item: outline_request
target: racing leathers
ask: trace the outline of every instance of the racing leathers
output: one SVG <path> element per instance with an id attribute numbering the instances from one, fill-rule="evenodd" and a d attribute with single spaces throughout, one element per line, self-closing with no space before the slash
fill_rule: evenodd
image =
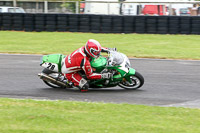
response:
<path id="1" fill-rule="evenodd" d="M 82 90 L 87 90 L 89 86 L 86 79 L 83 78 L 78 72 L 82 70 L 83 70 L 88 79 L 93 80 L 104 78 L 108 78 L 111 76 L 107 73 L 101 74 L 97 73 L 93 73 L 93 70 L 90 63 L 90 56 L 89 58 L 84 50 L 84 47 L 82 47 L 76 50 L 65 58 L 64 60 L 64 64 L 62 68 L 62 72 L 68 80 L 72 82 L 74 86 L 75 86 Z M 102 51 L 106 52 L 107 51 L 104 47 Z"/>

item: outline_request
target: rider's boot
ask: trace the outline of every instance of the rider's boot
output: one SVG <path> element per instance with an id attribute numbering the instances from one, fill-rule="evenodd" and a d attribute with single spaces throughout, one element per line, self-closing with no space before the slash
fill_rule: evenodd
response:
<path id="1" fill-rule="evenodd" d="M 82 92 L 87 92 L 89 87 L 89 84 L 87 83 L 85 84 L 84 85 L 82 88 L 80 88 L 81 93 Z"/>

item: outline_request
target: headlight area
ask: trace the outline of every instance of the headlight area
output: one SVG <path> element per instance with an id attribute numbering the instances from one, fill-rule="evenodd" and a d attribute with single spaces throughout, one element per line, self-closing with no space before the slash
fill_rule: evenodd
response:
<path id="1" fill-rule="evenodd" d="M 125 66 L 125 67 L 129 69 L 131 67 L 130 62 L 131 61 L 127 60 Z"/>

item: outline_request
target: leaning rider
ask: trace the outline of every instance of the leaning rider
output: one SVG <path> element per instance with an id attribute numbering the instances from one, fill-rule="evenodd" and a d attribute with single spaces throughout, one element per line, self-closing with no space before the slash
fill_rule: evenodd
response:
<path id="1" fill-rule="evenodd" d="M 89 80 L 104 79 L 108 79 L 111 77 L 111 73 L 102 73 L 104 74 L 97 73 L 93 73 L 93 71 L 90 62 L 92 58 L 97 58 L 100 56 L 101 50 L 102 52 L 106 52 L 109 50 L 106 48 L 101 47 L 100 43 L 97 41 L 93 39 L 89 39 L 85 46 L 82 47 L 76 50 L 65 58 L 64 60 L 64 64 L 62 68 L 62 72 L 68 80 L 72 82 L 74 86 L 78 87 L 82 92 L 87 91 L 88 91 L 89 85 L 86 79 L 83 78 L 78 72 L 82 70 L 83 70 Z"/>

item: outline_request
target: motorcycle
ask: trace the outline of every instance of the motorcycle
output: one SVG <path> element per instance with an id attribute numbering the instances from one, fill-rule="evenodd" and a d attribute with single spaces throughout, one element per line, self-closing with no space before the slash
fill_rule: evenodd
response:
<path id="1" fill-rule="evenodd" d="M 131 65 L 129 60 L 127 56 L 124 54 L 117 51 L 109 51 L 108 56 L 109 57 L 100 56 L 97 59 L 93 58 L 90 62 L 94 72 L 97 73 L 105 73 L 110 72 L 113 76 L 109 79 L 90 80 L 89 81 L 83 71 L 80 71 L 81 76 L 87 80 L 90 88 L 103 88 L 119 86 L 122 88 L 129 90 L 135 90 L 143 86 L 144 82 L 144 79 L 142 75 L 133 68 L 131 68 Z M 43 72 L 38 74 L 38 75 L 44 82 L 47 85 L 54 88 L 71 88 L 73 87 L 73 83 L 69 81 L 63 76 L 62 72 L 62 68 L 64 64 L 64 60 L 66 56 L 61 54 L 52 54 L 48 55 L 44 55 L 41 59 L 40 66 L 44 67 Z"/>

